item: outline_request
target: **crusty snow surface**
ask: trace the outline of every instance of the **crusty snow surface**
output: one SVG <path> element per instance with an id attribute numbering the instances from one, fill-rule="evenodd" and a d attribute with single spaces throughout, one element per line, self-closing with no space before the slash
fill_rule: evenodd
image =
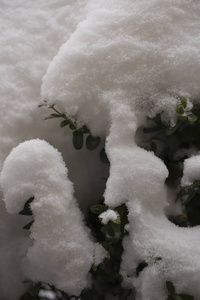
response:
<path id="1" fill-rule="evenodd" d="M 163 111 L 163 120 L 174 123 L 176 119 L 175 110 L 179 96 L 184 96 L 194 103 L 199 101 L 200 89 L 200 2 L 196 0 L 56 0 L 33 1 L 29 0 L 0 0 L 1 45 L 0 50 L 1 95 L 0 106 L 0 157 L 2 201 L 0 205 L 0 288 L 2 300 L 18 300 L 27 287 L 23 280 L 45 281 L 69 293 L 78 294 L 91 283 L 88 272 L 93 263 L 99 263 L 104 255 L 101 247 L 91 238 L 91 234 L 84 224 L 80 207 L 84 212 L 90 204 L 96 204 L 104 192 L 106 204 L 112 208 L 126 202 L 129 212 L 129 234 L 124 241 L 124 252 L 121 267 L 125 287 L 137 289 L 137 300 L 166 300 L 165 280 L 172 281 L 178 293 L 188 293 L 200 299 L 200 244 L 199 240 L 200 228 L 178 228 L 165 217 L 165 209 L 170 201 L 170 194 L 164 182 L 169 173 L 163 162 L 152 153 L 140 148 L 135 141 L 136 131 L 141 125 L 145 125 L 147 116 L 152 117 Z M 67 129 L 59 129 L 59 120 L 42 120 L 51 112 L 46 108 L 37 108 L 44 99 L 68 115 L 76 118 L 79 124 L 87 124 L 93 135 L 97 135 L 106 141 L 106 151 L 111 164 L 109 171 L 98 159 L 98 151 L 90 152 L 85 149 L 78 151 L 73 149 L 71 132 Z M 200 178 L 199 168 L 200 158 L 196 156 L 186 160 L 182 186 Z M 35 221 L 31 229 L 31 237 L 22 227 L 30 220 L 17 214 L 32 195 L 34 199 L 31 206 Z M 135 270 L 140 261 L 145 261 L 149 264 L 136 279 Z M 108 177 L 106 186 L 104 177 Z M 163 257 L 158 262 L 157 257 Z"/>

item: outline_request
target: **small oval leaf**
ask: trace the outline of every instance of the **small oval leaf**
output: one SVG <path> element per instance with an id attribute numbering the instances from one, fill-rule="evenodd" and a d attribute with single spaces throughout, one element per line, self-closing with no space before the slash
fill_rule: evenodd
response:
<path id="1" fill-rule="evenodd" d="M 172 296 L 175 292 L 175 288 L 172 282 L 170 281 L 166 281 L 166 286 L 168 291 Z"/>
<path id="2" fill-rule="evenodd" d="M 175 300 L 183 300 L 182 297 L 181 297 L 178 295 L 176 295 L 175 298 Z"/>
<path id="3" fill-rule="evenodd" d="M 197 121 L 198 117 L 196 115 L 192 114 L 188 115 L 188 121 L 191 123 L 195 123 L 193 122 Z"/>
<path id="4" fill-rule="evenodd" d="M 68 125 L 69 124 L 68 120 L 63 120 L 60 124 L 61 129 L 62 128 Z"/>
<path id="5" fill-rule="evenodd" d="M 180 296 L 182 300 L 194 300 L 195 299 L 194 296 L 189 295 L 185 294 L 179 294 L 179 296 Z"/>
<path id="6" fill-rule="evenodd" d="M 178 128 L 178 123 L 174 126 L 172 126 L 166 127 L 165 132 L 166 135 L 168 136 L 173 134 Z"/>
<path id="7" fill-rule="evenodd" d="M 31 216 L 32 214 L 32 212 L 30 208 L 30 205 L 34 199 L 34 197 L 32 197 L 28 199 L 25 204 L 23 210 L 18 213 L 21 215 Z"/>
<path id="8" fill-rule="evenodd" d="M 22 228 L 25 230 L 30 230 L 30 228 L 32 225 L 34 221 L 35 220 L 33 220 Z"/>
<path id="9" fill-rule="evenodd" d="M 102 163 L 107 164 L 109 164 L 109 161 L 105 151 L 105 148 L 101 148 L 103 149 L 101 150 L 99 156 L 100 154 L 100 159 Z"/>
<path id="10" fill-rule="evenodd" d="M 147 128 L 145 127 L 143 128 L 143 132 L 146 133 L 151 133 L 159 131 L 160 131 L 163 129 L 159 126 L 156 126 L 152 127 L 147 127 Z"/>
<path id="11" fill-rule="evenodd" d="M 99 214 L 98 215 L 104 212 L 108 209 L 105 205 L 94 205 L 90 207 L 90 211 L 95 214 Z"/>
<path id="12" fill-rule="evenodd" d="M 91 151 L 94 150 L 99 146 L 100 142 L 100 137 L 93 137 L 92 135 L 88 135 L 87 139 L 86 140 L 86 145 L 87 149 Z"/>
<path id="13" fill-rule="evenodd" d="M 74 131 L 73 134 L 73 143 L 74 147 L 76 150 L 80 150 L 82 148 L 83 144 L 83 139 L 84 141 L 83 137 L 83 133 L 81 132 Z"/>
<path id="14" fill-rule="evenodd" d="M 50 114 L 47 118 L 46 116 L 45 120 L 55 118 L 59 118 L 61 116 L 58 114 L 52 113 L 54 114 Z"/>
<path id="15" fill-rule="evenodd" d="M 117 224 L 113 222 L 111 222 L 112 230 L 113 228 L 114 232 L 119 233 L 120 232 L 121 228 L 120 224 Z"/>
<path id="16" fill-rule="evenodd" d="M 182 115 L 184 116 L 179 115 L 178 118 L 182 121 L 186 121 L 187 120 L 187 116 Z"/>
<path id="17" fill-rule="evenodd" d="M 183 107 L 186 108 L 187 106 L 187 99 L 185 97 L 181 97 L 180 100 Z"/>
<path id="18" fill-rule="evenodd" d="M 139 277 L 140 272 L 142 272 L 144 268 L 145 268 L 149 265 L 144 261 L 140 263 L 139 263 L 136 269 L 136 277 Z"/>
<path id="19" fill-rule="evenodd" d="M 76 130 L 76 126 L 74 124 L 70 123 L 69 126 L 70 129 L 72 130 Z"/>
<path id="20" fill-rule="evenodd" d="M 121 220 L 119 215 L 115 220 L 111 221 L 115 224 L 121 225 L 119 224 L 121 224 Z"/>
<path id="21" fill-rule="evenodd" d="M 182 104 L 179 104 L 176 108 L 177 113 L 181 115 L 184 114 L 184 108 Z"/>

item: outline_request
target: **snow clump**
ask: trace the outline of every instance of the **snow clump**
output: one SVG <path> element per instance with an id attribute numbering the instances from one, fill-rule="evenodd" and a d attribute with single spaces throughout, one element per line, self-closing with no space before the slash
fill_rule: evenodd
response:
<path id="1" fill-rule="evenodd" d="M 23 210 L 24 205 L 29 198 L 34 197 L 30 207 L 34 217 L 34 222 L 31 228 L 31 237 L 33 244 L 22 257 L 22 261 L 24 273 L 24 279 L 28 278 L 35 282 L 40 281 L 55 285 L 58 288 L 70 294 L 77 295 L 86 287 L 89 286 L 90 280 L 88 273 L 95 260 L 99 264 L 104 257 L 105 252 L 100 244 L 95 245 L 89 232 L 86 228 L 83 222 L 83 217 L 80 210 L 77 205 L 73 195 L 74 192 L 73 187 L 67 176 L 67 170 L 60 153 L 46 142 L 39 140 L 32 140 L 23 143 L 13 149 L 5 161 L 1 175 L 1 186 L 3 191 L 4 199 L 7 211 L 11 214 L 16 214 Z"/>
<path id="2" fill-rule="evenodd" d="M 123 241 L 124 252 L 122 258 L 121 271 L 125 287 L 137 289 L 137 300 L 164 300 L 167 296 L 165 281 L 173 281 L 178 293 L 187 293 L 193 295 L 198 299 L 200 295 L 199 279 L 200 269 L 199 257 L 200 253 L 199 228 L 179 228 L 167 220 L 164 212 L 168 202 L 168 192 L 165 183 L 168 173 L 165 164 L 152 153 L 138 147 L 135 137 L 138 128 L 146 123 L 146 117 L 153 117 L 160 112 L 164 122 L 176 123 L 176 108 L 180 97 L 185 97 L 195 104 L 200 98 L 200 38 L 200 2 L 184 0 L 121 0 L 99 1 L 95 0 L 64 2 L 45 1 L 38 5 L 28 1 L 16 0 L 16 4 L 3 1 L 0 7 L 7 10 L 2 22 L 3 41 L 1 70 L 3 93 L 0 110 L 2 125 L 0 129 L 1 152 L 0 159 L 1 164 L 13 147 L 27 139 L 36 138 L 44 138 L 65 153 L 65 159 L 74 182 L 79 182 L 78 194 L 91 188 L 93 182 L 91 174 L 99 174 L 100 167 L 81 173 L 80 161 L 76 164 L 77 155 L 68 144 L 70 132 L 57 134 L 53 128 L 57 123 L 42 125 L 41 116 L 34 104 L 39 104 L 41 87 L 41 98 L 56 106 L 70 117 L 74 117 L 80 125 L 86 124 L 94 135 L 98 135 L 106 140 L 106 150 L 111 166 L 105 192 L 105 204 L 113 208 L 125 202 L 128 208 L 129 234 Z M 43 280 L 71 293 L 77 293 L 90 283 L 87 274 L 93 262 L 94 249 L 101 253 L 101 248 L 93 242 L 82 220 L 82 216 L 74 200 L 72 184 L 67 177 L 67 172 L 60 154 L 52 147 L 43 141 L 34 140 L 20 145 L 11 152 L 4 165 L 1 181 L 6 207 L 9 213 L 17 214 L 23 207 L 28 198 L 34 196 L 31 206 L 34 217 L 31 239 L 18 231 L 15 248 L 21 249 L 19 239 L 28 240 L 23 245 L 22 257 L 23 267 L 19 272 L 20 279 L 25 275 L 34 280 Z M 192 157 L 185 162 L 183 185 L 191 182 L 199 177 L 195 163 L 200 159 Z M 6 244 L 12 246 L 10 233 L 7 243 L 4 238 L 2 258 L 7 257 Z M 148 264 L 137 278 L 136 271 L 138 264 L 144 261 Z M 93 196 L 93 190 L 83 195 L 82 199 Z M 2 214 L 6 224 L 9 224 L 10 218 Z M 83 151 L 82 160 L 87 159 L 88 155 Z M 103 256 L 99 254 L 95 260 L 100 261 Z M 9 227 L 12 232 L 15 221 Z M 3 298 L 12 299 L 10 295 Z M 0 279 L 1 286 L 5 283 Z M 88 164 L 88 168 L 94 164 Z"/>
<path id="3" fill-rule="evenodd" d="M 183 176 L 181 181 L 182 187 L 190 185 L 196 180 L 200 180 L 200 155 L 194 155 L 196 156 L 192 156 L 184 161 L 184 171 Z"/>
<path id="4" fill-rule="evenodd" d="M 108 209 L 108 210 L 100 214 L 99 217 L 101 221 L 102 224 L 106 224 L 110 221 L 115 221 L 119 218 L 119 214 L 115 211 L 111 209 Z"/>
<path id="5" fill-rule="evenodd" d="M 199 282 L 200 266 L 198 258 L 200 254 L 200 245 L 198 241 L 199 228 L 179 228 L 166 219 L 164 210 L 167 205 L 167 188 L 164 184 L 169 172 L 163 162 L 152 153 L 138 147 L 135 138 L 136 131 L 141 125 L 145 125 L 147 116 L 152 117 L 161 112 L 163 120 L 172 124 L 176 123 L 176 107 L 179 102 L 179 97 L 185 96 L 192 102 L 196 102 L 200 95 L 199 81 L 200 67 L 200 41 L 199 37 L 200 25 L 200 3 L 196 1 L 148 0 L 123 1 L 114 0 L 110 1 L 89 1 L 90 10 L 85 20 L 80 23 L 73 35 L 61 46 L 60 50 L 51 63 L 43 80 L 41 95 L 50 104 L 54 103 L 70 116 L 75 116 L 80 124 L 86 124 L 94 135 L 106 136 L 106 151 L 111 165 L 105 193 L 105 203 L 113 208 L 125 202 L 129 212 L 128 216 L 130 225 L 129 236 L 124 239 L 124 252 L 122 260 L 121 271 L 124 281 L 124 285 L 129 288 L 137 287 L 137 300 L 147 300 L 165 299 L 167 295 L 164 281 L 172 281 L 179 292 L 191 294 L 198 298 L 200 294 Z M 139 263 L 145 261 L 148 265 L 137 279 L 136 270 Z"/>

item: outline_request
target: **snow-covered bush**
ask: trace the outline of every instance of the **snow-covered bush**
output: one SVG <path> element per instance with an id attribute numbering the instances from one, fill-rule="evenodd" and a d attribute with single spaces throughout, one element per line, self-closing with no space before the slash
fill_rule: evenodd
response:
<path id="1" fill-rule="evenodd" d="M 0 110 L 1 122 L 0 133 L 1 149 L 0 154 L 2 200 L 0 206 L 0 236 L 1 240 L 0 257 L 0 288 L 2 300 L 34 299 L 74 299 L 135 299 L 140 300 L 199 299 L 200 249 L 199 235 L 200 215 L 199 195 L 200 191 L 199 159 L 200 143 L 199 135 L 200 125 L 200 84 L 199 80 L 200 70 L 200 2 L 193 0 L 109 0 L 42 1 L 38 2 L 27 0 L 5 1 L 0 2 L 1 18 L 1 92 Z"/>

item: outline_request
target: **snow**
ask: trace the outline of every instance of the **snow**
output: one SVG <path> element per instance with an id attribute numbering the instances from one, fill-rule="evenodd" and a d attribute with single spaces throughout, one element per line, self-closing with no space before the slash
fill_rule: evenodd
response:
<path id="1" fill-rule="evenodd" d="M 177 96 L 186 96 L 193 99 L 199 97 L 199 73 L 200 69 L 199 58 L 199 50 L 200 42 L 198 32 L 200 25 L 199 14 L 200 6 L 197 1 L 175 1 L 147 0 L 123 1 L 113 0 L 111 1 L 89 1 L 91 10 L 85 20 L 79 24 L 76 30 L 61 48 L 50 64 L 43 80 L 42 97 L 52 103 L 62 104 L 67 114 L 77 116 L 80 121 L 87 124 L 94 134 L 107 135 L 110 127 L 110 113 L 113 109 L 112 99 L 119 103 L 119 99 L 116 100 L 115 94 L 117 90 L 124 91 L 122 102 L 128 104 L 131 109 L 137 112 L 140 119 L 145 115 L 152 115 L 163 110 L 168 110 L 167 114 L 173 110 L 177 103 Z"/>
<path id="2" fill-rule="evenodd" d="M 200 156 L 198 155 L 194 155 L 184 161 L 184 167 L 183 176 L 181 182 L 182 187 L 190 185 L 196 180 L 200 180 Z"/>
<path id="3" fill-rule="evenodd" d="M 31 239 L 33 239 L 33 246 L 29 247 L 22 263 L 24 270 L 26 276 L 33 281 L 47 282 L 70 294 L 79 295 L 82 290 L 89 285 L 88 273 L 94 261 L 94 243 L 83 222 L 83 217 L 73 196 L 73 186 L 67 176 L 67 171 L 60 153 L 54 148 L 46 142 L 38 139 L 25 142 L 13 149 L 5 161 L 1 175 L 1 186 L 3 191 L 5 204 L 8 212 L 12 214 L 18 214 L 23 208 L 25 203 L 30 197 L 34 197 L 34 201 L 30 205 L 34 218 L 34 222 L 31 228 Z M 101 245 L 99 245 L 100 251 L 99 250 L 100 260 L 104 259 L 104 251 Z"/>
<path id="4" fill-rule="evenodd" d="M 119 214 L 113 210 L 112 209 L 108 209 L 108 210 L 99 215 L 99 219 L 100 218 L 102 224 L 106 224 L 110 221 L 114 221 L 118 219 L 116 218 L 119 218 Z"/>
<path id="5" fill-rule="evenodd" d="M 0 284 L 3 300 L 18 299 L 25 287 L 20 283 L 27 275 L 30 279 L 45 281 L 71 293 L 78 293 L 89 284 L 88 271 L 94 261 L 98 264 L 103 257 L 101 249 L 91 238 L 73 194 L 83 210 L 102 196 L 105 187 L 102 178 L 108 176 L 108 169 L 100 163 L 97 158 L 99 150 L 89 153 L 85 150 L 78 152 L 73 149 L 70 130 L 58 129 L 58 120 L 45 121 L 41 120 L 49 110 L 36 108 L 42 100 L 46 100 L 71 117 L 75 117 L 80 125 L 86 124 L 94 135 L 102 136 L 102 145 L 106 138 L 106 150 L 111 166 L 105 192 L 105 203 L 111 209 L 125 202 L 129 212 L 129 236 L 124 239 L 124 252 L 121 267 L 125 287 L 137 288 L 137 300 L 164 300 L 167 296 L 165 280 L 173 281 L 178 293 L 184 292 L 200 298 L 199 278 L 200 270 L 199 257 L 200 253 L 199 228 L 179 228 L 167 220 L 165 212 L 170 194 L 165 184 L 168 172 L 164 163 L 152 153 L 137 146 L 135 135 L 138 128 L 146 123 L 146 116 L 152 117 L 161 112 L 163 120 L 174 124 L 176 120 L 176 108 L 180 97 L 188 97 L 190 104 L 197 103 L 200 95 L 199 81 L 200 65 L 200 2 L 195 0 L 123 0 L 43 1 L 39 3 L 31 1 L 17 0 L 0 2 L 1 58 L 0 71 L 2 80 L 0 110 L 1 125 L 0 130 L 0 163 L 2 170 L 1 183 L 7 214 L 3 204 L 0 205 L 0 236 L 2 243 L 0 259 L 3 266 L 0 276 Z M 199 156 L 193 156 L 185 161 L 182 187 L 199 178 Z M 25 203 L 31 196 L 35 197 L 31 205 L 34 219 L 30 237 L 22 229 L 22 218 L 16 214 L 22 210 Z M 149 264 L 136 279 L 135 269 L 142 260 Z M 15 272 L 6 271 L 5 261 L 10 267 L 15 266 Z M 14 289 L 8 289 L 8 280 Z M 68 176 L 63 158 L 69 170 Z M 55 148 L 62 152 L 62 157 Z M 157 256 L 163 259 L 156 261 Z"/>
<path id="6" fill-rule="evenodd" d="M 45 299 L 54 300 L 56 299 L 56 297 L 55 293 L 51 291 L 41 290 L 40 289 L 39 296 L 40 297 L 45 297 Z"/>
<path id="7" fill-rule="evenodd" d="M 3 163 L 13 147 L 26 140 L 37 138 L 44 139 L 60 150 L 68 166 L 70 178 L 73 182 L 75 187 L 75 195 L 79 202 L 82 210 L 86 210 L 92 201 L 98 200 L 105 188 L 105 183 L 102 177 L 107 177 L 107 169 L 99 161 L 97 153 L 88 153 L 87 149 L 78 153 L 73 149 L 71 133 L 69 130 L 59 130 L 59 120 L 43 121 L 44 117 L 51 113 L 47 109 L 37 108 L 41 101 L 40 90 L 43 77 L 50 62 L 62 44 L 76 30 L 77 24 L 83 20 L 87 14 L 86 5 L 87 1 L 83 0 L 66 1 L 62 0 L 46 0 L 38 2 L 21 0 L 7 1 L 1 0 L 0 5 L 0 26 L 1 30 L 0 45 L 0 70 L 1 78 L 0 91 L 1 95 L 0 106 L 0 117 L 1 121 L 0 130 L 0 172 L 2 169 Z M 11 216 L 6 212 L 4 202 L 0 206 L 0 237 L 1 243 L 0 268 L 0 287 L 2 300 L 17 300 L 27 288 L 27 284 L 22 283 L 24 278 L 19 267 L 21 259 L 17 256 L 19 245 L 26 243 L 27 232 L 21 228 L 26 224 L 26 217 Z"/>
<path id="8" fill-rule="evenodd" d="M 199 51 L 200 41 L 197 32 L 200 28 L 199 16 L 200 6 L 197 2 L 177 1 L 114 1 L 97 3 L 93 0 L 90 4 L 93 9 L 71 37 L 60 49 L 57 56 L 53 59 L 43 80 L 42 93 L 43 98 L 62 107 L 67 114 L 76 116 L 80 123 L 86 123 L 93 133 L 106 136 L 106 149 L 111 165 L 105 193 L 105 203 L 113 208 L 125 202 L 128 206 L 130 227 L 129 236 L 124 242 L 125 249 L 121 269 L 125 286 L 132 287 L 136 286 L 138 291 L 137 299 L 166 299 L 165 280 L 172 280 L 179 292 L 187 292 L 197 297 L 200 293 L 198 286 L 199 264 L 193 262 L 198 261 L 199 251 L 193 249 L 199 249 L 197 239 L 198 229 L 185 229 L 179 228 L 169 222 L 166 217 L 164 212 L 167 205 L 167 194 L 165 183 L 168 172 L 163 162 L 152 153 L 139 148 L 134 139 L 137 128 L 145 122 L 146 115 L 152 117 L 164 110 L 164 120 L 169 121 L 173 124 L 176 120 L 174 113 L 176 106 L 179 102 L 178 97 L 185 96 L 195 102 L 199 95 L 199 73 L 200 69 L 199 58 Z M 146 260 L 150 266 L 143 273 L 142 279 L 135 279 L 135 270 L 139 262 Z M 162 257 L 162 263 L 154 264 L 156 256 Z"/>
<path id="9" fill-rule="evenodd" d="M 191 111 L 193 107 L 193 103 L 188 100 L 187 101 L 186 107 L 183 107 L 183 113 L 182 114 L 178 114 L 178 115 L 185 116 L 189 116 L 191 113 Z"/>
<path id="10" fill-rule="evenodd" d="M 42 78 L 45 74 L 48 66 L 50 62 L 57 53 L 59 48 L 71 35 L 76 28 L 78 23 L 87 16 L 86 0 L 80 0 L 70 1 L 58 0 L 42 1 L 39 3 L 32 1 L 14 0 L 16 1 L 1 1 L 0 8 L 0 24 L 2 33 L 0 39 L 1 46 L 0 53 L 1 94 L 0 109 L 0 117 L 1 121 L 0 132 L 0 141 L 1 145 L 0 156 L 0 163 L 1 169 L 4 160 L 13 148 L 25 140 L 36 138 L 45 139 L 62 152 L 65 160 L 68 165 L 70 179 L 75 183 L 75 192 L 82 209 L 86 209 L 94 197 L 100 198 L 105 187 L 102 177 L 107 177 L 107 170 L 97 158 L 98 154 L 88 152 L 83 150 L 78 154 L 73 148 L 71 141 L 72 139 L 70 130 L 59 130 L 59 120 L 55 120 L 43 121 L 44 117 L 48 116 L 51 112 L 42 108 L 38 109 L 38 105 L 42 100 L 40 96 L 40 90 L 42 82 Z M 93 196 L 92 198 L 90 193 L 91 185 L 93 190 Z M 96 175 L 96 182 L 94 178 L 94 172 Z M 83 203 L 88 199 L 87 204 Z"/>
<path id="11" fill-rule="evenodd" d="M 27 291 L 29 285 L 27 283 L 23 283 L 24 279 L 24 275 L 21 266 L 21 257 L 25 255 L 26 248 L 31 247 L 31 242 L 28 238 L 28 234 L 25 230 L 21 230 L 22 227 L 29 222 L 26 217 L 14 216 L 8 215 L 5 209 L 3 201 L 1 201 L 0 206 L 0 233 L 1 241 L 0 254 L 1 262 L 0 281 L 1 299 L 6 300 L 19 299 L 21 295 Z"/>

